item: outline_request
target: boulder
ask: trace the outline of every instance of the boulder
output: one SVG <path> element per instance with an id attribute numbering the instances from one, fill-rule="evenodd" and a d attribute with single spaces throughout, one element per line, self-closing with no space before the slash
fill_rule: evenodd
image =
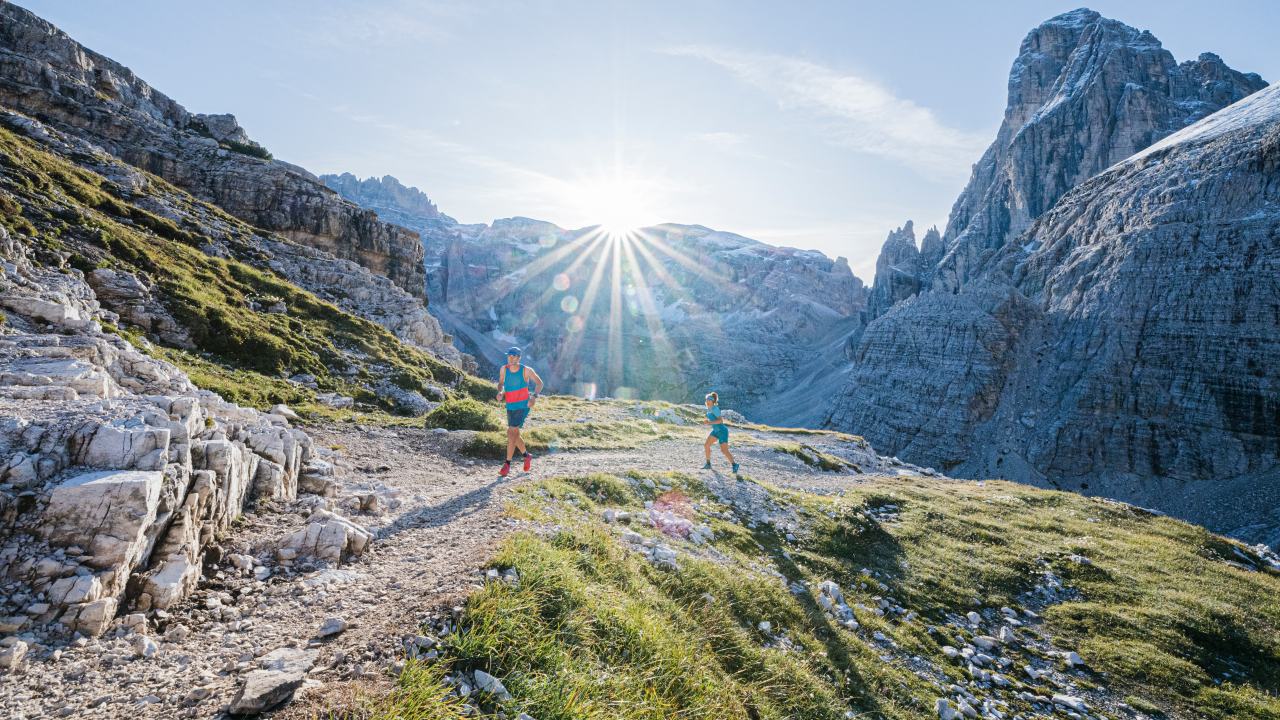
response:
<path id="1" fill-rule="evenodd" d="M 361 555 L 374 537 L 362 527 L 346 518 L 324 509 L 317 509 L 311 515 L 307 526 L 284 538 L 279 543 L 278 555 L 283 559 L 310 558 L 327 561 L 337 564 L 349 558 Z"/>
<path id="2" fill-rule="evenodd" d="M 259 660 L 259 668 L 246 674 L 239 690 L 229 706 L 229 713 L 236 715 L 256 715 L 278 706 L 289 700 L 297 689 L 301 687 L 316 659 L 317 651 L 283 648 L 272 651 Z"/>

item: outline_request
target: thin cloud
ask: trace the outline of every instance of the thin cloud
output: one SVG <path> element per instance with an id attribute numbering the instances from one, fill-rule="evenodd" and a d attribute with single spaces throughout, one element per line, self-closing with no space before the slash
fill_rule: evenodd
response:
<path id="1" fill-rule="evenodd" d="M 302 20 L 292 19 L 296 34 L 317 44 L 341 48 L 348 52 L 355 49 L 374 50 L 414 43 L 436 43 L 454 40 L 457 26 L 467 24 L 480 15 L 485 4 L 474 4 L 444 0 L 388 0 L 384 2 L 342 6 L 304 16 Z"/>
<path id="2" fill-rule="evenodd" d="M 748 135 L 741 133 L 722 131 L 715 132 L 704 132 L 697 135 L 697 139 L 709 145 L 722 149 L 740 146 L 748 140 Z"/>
<path id="3" fill-rule="evenodd" d="M 804 60 L 785 56 L 742 52 L 711 46 L 690 45 L 662 49 L 665 54 L 695 58 L 723 68 L 739 79 L 771 95 L 783 109 L 806 111 L 820 117 L 828 141 L 853 150 L 896 160 L 929 175 L 966 176 L 972 163 L 977 160 L 986 142 L 986 136 L 949 127 L 939 121 L 931 110 L 899 97 L 872 81 Z"/>

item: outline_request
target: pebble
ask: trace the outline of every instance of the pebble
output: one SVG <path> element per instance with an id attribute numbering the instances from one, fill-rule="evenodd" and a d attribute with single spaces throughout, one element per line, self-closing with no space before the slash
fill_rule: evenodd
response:
<path id="1" fill-rule="evenodd" d="M 970 624 L 976 626 L 980 624 L 982 620 L 981 616 L 977 612 L 973 611 L 969 611 L 966 616 Z"/>
<path id="2" fill-rule="evenodd" d="M 159 645 L 151 637 L 144 635 L 138 635 L 133 642 L 133 649 L 136 656 L 143 658 L 153 658 L 159 651 Z"/>
<path id="3" fill-rule="evenodd" d="M 348 627 L 348 623 L 343 619 L 339 617 L 330 617 L 325 620 L 320 629 L 317 636 L 321 638 L 333 636 L 345 631 Z"/>

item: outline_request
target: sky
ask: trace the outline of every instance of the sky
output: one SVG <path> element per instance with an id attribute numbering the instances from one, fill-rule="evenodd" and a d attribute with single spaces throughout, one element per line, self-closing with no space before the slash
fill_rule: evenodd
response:
<path id="1" fill-rule="evenodd" d="M 320 174 L 349 171 L 361 177 L 391 175 L 426 192 L 443 211 L 465 223 L 525 215 L 572 228 L 604 222 L 616 226 L 677 222 L 704 225 L 770 242 L 847 257 L 858 276 L 869 283 L 886 233 L 911 218 L 919 231 L 944 222 L 974 163 L 995 135 L 1006 103 L 1008 70 L 1024 35 L 1041 21 L 1079 5 L 1045 0 L 958 2 L 759 2 L 740 0 L 561 1 L 413 0 L 223 0 L 219 2 L 18 0 L 92 49 L 114 58 L 193 112 L 234 113 L 250 135 L 278 157 Z M 1266 28 L 1280 27 L 1280 2 L 1109 0 L 1088 7 L 1153 33 L 1179 62 L 1210 50 L 1239 70 L 1280 79 L 1280 57 Z"/>

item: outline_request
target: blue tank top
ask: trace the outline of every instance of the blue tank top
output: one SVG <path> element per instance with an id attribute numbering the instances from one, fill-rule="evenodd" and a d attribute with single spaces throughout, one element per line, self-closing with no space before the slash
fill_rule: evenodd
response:
<path id="1" fill-rule="evenodd" d="M 719 405 L 714 405 L 711 409 L 706 412 L 706 417 L 714 424 L 721 418 L 721 411 Z"/>
<path id="2" fill-rule="evenodd" d="M 529 386 L 523 375 L 524 367 L 522 363 L 514 372 L 507 366 L 503 366 L 506 370 L 504 380 L 504 397 L 508 409 L 528 409 Z"/>

